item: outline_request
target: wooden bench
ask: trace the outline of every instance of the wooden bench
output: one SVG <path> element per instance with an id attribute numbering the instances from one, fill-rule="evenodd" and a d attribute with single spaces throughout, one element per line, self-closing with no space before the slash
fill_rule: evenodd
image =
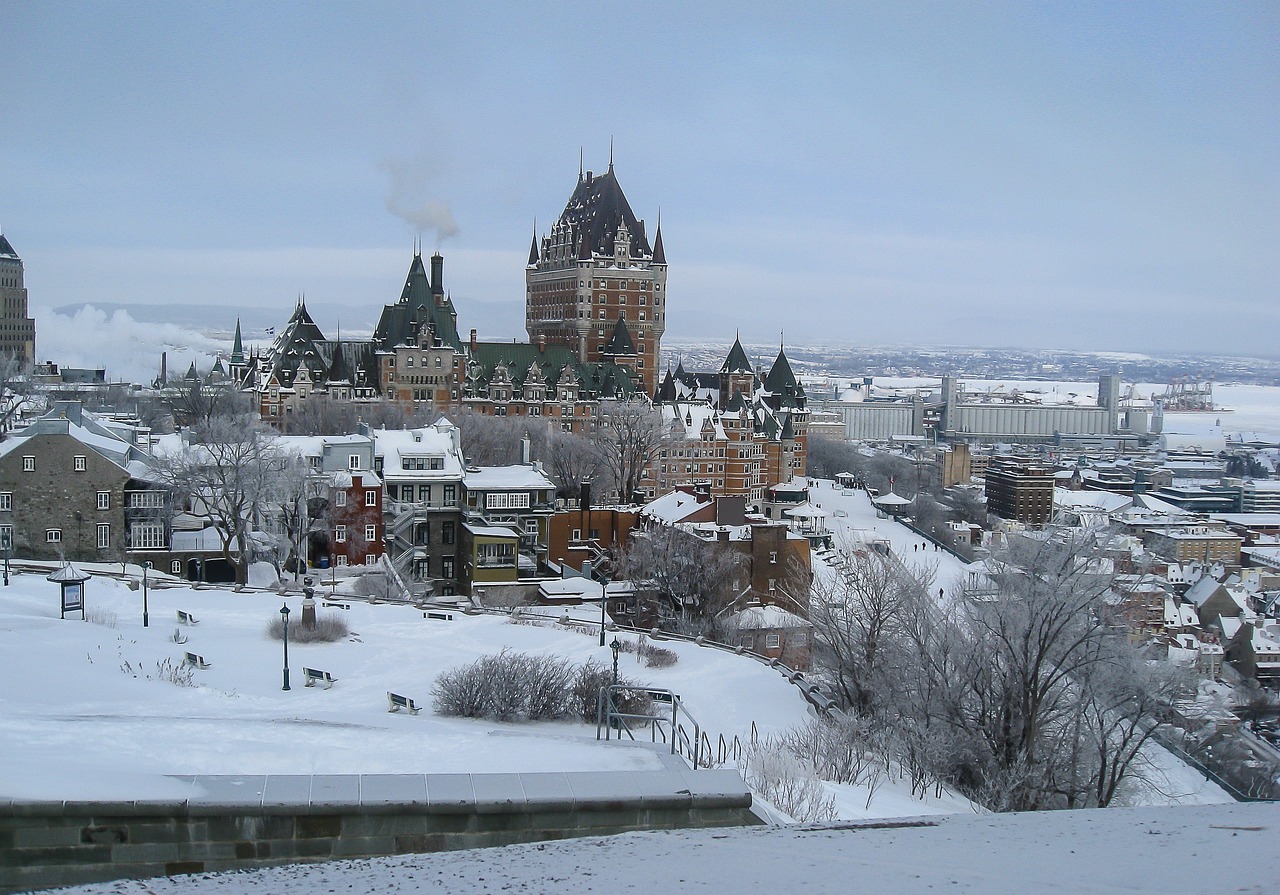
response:
<path id="1" fill-rule="evenodd" d="M 197 625 L 199 622 L 194 616 L 187 612 L 182 610 L 177 610 L 177 619 L 182 624 L 192 626 Z"/>
<path id="2" fill-rule="evenodd" d="M 432 620 L 453 621 L 454 617 L 453 613 L 449 612 L 428 611 L 424 613 L 424 618 Z"/>
<path id="3" fill-rule="evenodd" d="M 199 669 L 208 669 L 212 665 L 206 661 L 202 656 L 191 652 L 185 652 L 185 660 L 186 664 Z"/>
<path id="4" fill-rule="evenodd" d="M 411 715 L 416 715 L 420 711 L 420 707 L 416 705 L 413 699 L 388 691 L 387 694 L 389 705 L 389 713 L 395 713 L 403 709 L 407 710 Z"/>
<path id="5" fill-rule="evenodd" d="M 337 608 L 346 610 L 350 610 L 350 604 L 337 602 L 322 601 L 322 608 Z"/>
<path id="6" fill-rule="evenodd" d="M 318 683 L 324 684 L 325 689 L 330 689 L 337 680 L 328 672 L 312 668 L 304 667 L 303 672 L 306 679 L 305 687 L 311 687 Z"/>

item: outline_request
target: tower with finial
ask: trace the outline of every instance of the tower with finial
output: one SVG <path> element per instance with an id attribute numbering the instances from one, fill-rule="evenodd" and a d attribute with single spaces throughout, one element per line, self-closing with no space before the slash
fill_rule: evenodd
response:
<path id="1" fill-rule="evenodd" d="M 540 239 L 536 227 L 526 269 L 526 328 L 531 341 L 563 346 L 575 352 L 581 362 L 599 362 L 612 359 L 608 352 L 620 320 L 632 340 L 635 352 L 635 369 L 646 393 L 652 395 L 658 386 L 661 336 L 665 332 L 667 267 L 659 223 L 651 244 L 644 220 L 636 217 L 614 174 L 612 139 L 607 173 L 600 175 L 580 169 L 578 182 L 562 214 Z"/>

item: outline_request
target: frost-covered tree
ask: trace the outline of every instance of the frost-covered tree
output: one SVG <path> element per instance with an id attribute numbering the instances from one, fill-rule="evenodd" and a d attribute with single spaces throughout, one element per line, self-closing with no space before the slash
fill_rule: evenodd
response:
<path id="1" fill-rule="evenodd" d="M 248 568 L 255 557 L 256 546 L 253 535 L 267 515 L 274 511 L 274 503 L 280 493 L 281 481 L 291 467 L 290 459 L 270 432 L 252 415 L 237 417 L 215 417 L 191 431 L 191 443 L 175 454 L 155 457 L 153 465 L 164 484 L 198 516 L 206 516 L 214 525 L 220 539 L 223 557 L 235 569 L 237 583 L 247 583 Z"/>

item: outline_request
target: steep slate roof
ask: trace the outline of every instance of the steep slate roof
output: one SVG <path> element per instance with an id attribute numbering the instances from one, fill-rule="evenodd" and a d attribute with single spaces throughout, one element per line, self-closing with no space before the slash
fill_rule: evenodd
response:
<path id="1" fill-rule="evenodd" d="M 241 333 L 241 328 L 240 319 L 237 318 L 234 338 L 230 360 L 231 364 L 240 364 L 244 362 L 244 358 Z"/>
<path id="2" fill-rule="evenodd" d="M 321 353 L 321 346 L 325 341 L 325 337 L 308 313 L 304 301 L 300 301 L 289 321 L 268 349 L 267 372 L 275 375 L 282 385 L 291 386 L 300 367 L 305 367 L 313 379 L 320 379 L 326 374 L 328 366 Z"/>
<path id="3" fill-rule="evenodd" d="M 0 257 L 20 260 L 19 257 L 9 241 L 1 232 L 0 234 Z"/>
<path id="4" fill-rule="evenodd" d="M 436 298 L 444 295 L 442 283 L 431 283 L 420 254 L 415 252 L 400 299 L 395 305 L 385 305 L 374 333 L 374 340 L 379 350 L 389 350 L 401 344 L 416 344 L 417 333 L 424 327 L 434 327 L 434 345 L 451 347 L 458 351 L 463 350 L 457 330 L 455 309 L 448 297 Z"/>
<path id="5" fill-rule="evenodd" d="M 574 192 L 559 219 L 559 224 L 579 233 L 587 248 L 596 254 L 613 255 L 614 241 L 620 223 L 625 222 L 631 241 L 631 253 L 632 257 L 651 258 L 654 254 L 645 235 L 643 222 L 636 218 L 614 174 L 612 164 L 606 174 L 594 176 L 589 175 L 580 179 Z"/>
<path id="6" fill-rule="evenodd" d="M 614 328 L 610 341 L 602 350 L 602 354 L 617 356 L 635 356 L 637 353 L 624 318 L 619 316 Z"/>
<path id="7" fill-rule="evenodd" d="M 738 337 L 735 337 L 735 341 L 726 359 L 721 368 L 720 373 L 734 373 L 741 372 L 752 373 L 753 369 L 749 359 Z"/>
<path id="8" fill-rule="evenodd" d="M 775 410 L 784 407 L 804 407 L 806 395 L 804 390 L 793 373 L 784 351 L 780 349 L 778 356 L 765 379 L 764 388 L 769 396 L 769 403 Z"/>
<path id="9" fill-rule="evenodd" d="M 659 222 L 656 232 L 653 250 L 652 262 L 656 264 L 666 264 L 665 254 L 663 244 L 660 224 Z"/>

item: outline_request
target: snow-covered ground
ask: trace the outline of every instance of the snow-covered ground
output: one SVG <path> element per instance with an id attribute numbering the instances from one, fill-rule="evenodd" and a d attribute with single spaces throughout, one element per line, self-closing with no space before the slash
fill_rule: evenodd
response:
<path id="1" fill-rule="evenodd" d="M 181 586 L 149 590 L 150 627 L 142 628 L 142 593 L 115 579 L 95 577 L 85 587 L 90 620 L 59 619 L 57 587 L 38 574 L 20 574 L 0 596 L 0 755 L 0 797 L 50 799 L 183 798 L 187 788 L 166 775 L 198 774 L 461 773 L 659 769 L 662 764 L 652 751 L 596 742 L 594 726 L 574 723 L 505 724 L 431 715 L 431 685 L 440 672 L 505 648 L 609 664 L 612 654 L 593 637 L 559 627 L 510 624 L 504 617 L 456 615 L 453 622 L 427 620 L 412 606 L 350 602 L 351 610 L 319 609 L 348 619 L 352 636 L 332 645 L 289 645 L 292 690 L 282 691 L 283 646 L 264 632 L 285 601 L 297 625 L 300 598 Z M 656 670 L 638 665 L 635 653 L 623 653 L 620 669 L 625 677 L 678 692 L 715 744 L 719 735 L 748 741 L 753 723 L 761 737 L 805 723 L 810 711 L 798 692 L 779 672 L 749 658 L 675 641 L 662 644 L 680 655 L 675 666 Z M 962 798 L 913 800 L 907 787 L 892 782 L 878 789 L 868 807 L 866 789 L 833 787 L 845 818 L 973 810 Z M 187 651 L 201 655 L 212 667 L 194 673 L 195 687 L 180 687 L 161 678 L 159 663 L 179 665 Z M 387 713 L 387 690 L 411 697 L 425 708 L 418 717 Z M 331 690 L 303 687 L 303 665 L 328 671 L 339 680 Z M 193 614 L 200 624 L 189 627 L 176 623 L 178 609 Z M 176 629 L 189 640 L 182 645 L 171 640 Z"/>
<path id="2" fill-rule="evenodd" d="M 811 895 L 869 892 L 914 895 L 928 893 L 979 893 L 985 895 L 1158 893 L 1162 895 L 1275 892 L 1280 875 L 1280 808 L 1272 803 L 1204 807 L 1045 812 L 1035 814 L 963 815 L 875 825 L 819 825 L 641 833 L 479 850 L 276 868 L 258 871 L 96 884 L 61 891 L 86 895 L 240 895 L 244 893 L 299 895 L 327 892 L 361 895 L 432 893 L 554 892 L 558 895 L 610 892 L 802 892 Z"/>
<path id="3" fill-rule="evenodd" d="M 888 541 L 893 551 L 909 568 L 932 576 L 936 589 L 943 588 L 948 590 L 966 581 L 970 571 L 978 570 L 978 566 L 967 563 L 946 551 L 936 548 L 931 542 L 890 518 L 880 518 L 867 493 L 859 489 L 851 489 L 847 494 L 831 480 L 813 479 L 809 502 L 828 513 L 826 525 L 833 534 L 837 549 L 847 544 L 858 542 Z"/>

